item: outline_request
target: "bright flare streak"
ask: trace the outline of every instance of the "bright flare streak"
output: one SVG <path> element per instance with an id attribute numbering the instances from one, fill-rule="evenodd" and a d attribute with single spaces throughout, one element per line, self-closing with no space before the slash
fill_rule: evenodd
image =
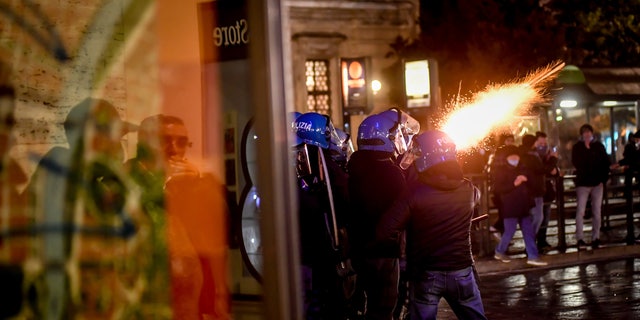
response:
<path id="1" fill-rule="evenodd" d="M 531 74 L 520 82 L 491 86 L 475 95 L 467 102 L 460 103 L 458 108 L 446 117 L 440 129 L 449 135 L 454 141 L 458 150 L 464 150 L 477 145 L 481 141 L 496 127 L 509 124 L 515 117 L 521 109 L 543 100 L 542 92 L 542 84 L 546 81 L 551 79 L 564 67 L 564 63 L 556 63 Z"/>
<path id="2" fill-rule="evenodd" d="M 477 94 L 475 98 L 469 103 L 464 105 L 459 109 L 450 114 L 442 127 L 442 131 L 448 134 L 454 141 L 458 150 L 464 150 L 477 144 L 497 126 L 508 124 L 518 110 L 539 98 L 539 94 L 533 87 L 522 84 L 513 84 L 490 88 Z"/>

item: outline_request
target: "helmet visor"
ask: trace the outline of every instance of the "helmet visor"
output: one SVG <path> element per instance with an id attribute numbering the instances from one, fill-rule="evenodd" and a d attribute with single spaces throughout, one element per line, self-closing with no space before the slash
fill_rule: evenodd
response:
<path id="1" fill-rule="evenodd" d="M 404 136 L 403 131 L 399 126 L 395 131 L 395 132 L 390 133 L 393 138 L 392 140 L 395 146 L 396 152 L 400 155 L 404 154 L 408 149 L 407 147 L 407 143 Z"/>
<path id="2" fill-rule="evenodd" d="M 411 148 L 412 140 L 413 136 L 419 133 L 420 129 L 420 125 L 418 121 L 414 118 L 404 112 L 400 111 L 399 116 L 399 126 L 402 132 L 405 142 L 407 149 Z"/>

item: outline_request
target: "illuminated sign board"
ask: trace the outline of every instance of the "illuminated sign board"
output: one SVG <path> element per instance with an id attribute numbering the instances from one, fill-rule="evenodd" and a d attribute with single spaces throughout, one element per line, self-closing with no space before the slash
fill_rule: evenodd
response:
<path id="1" fill-rule="evenodd" d="M 431 107 L 435 105 L 437 101 L 437 89 L 438 85 L 437 72 L 437 65 L 435 60 L 429 59 L 424 60 L 406 61 L 404 63 L 404 77 L 405 91 L 407 107 L 412 108 Z"/>
<path id="2" fill-rule="evenodd" d="M 372 93 L 369 87 L 370 67 L 369 58 L 365 57 L 358 58 L 342 58 L 340 65 L 343 106 L 346 112 L 355 110 L 361 112 L 369 109 L 372 102 Z"/>

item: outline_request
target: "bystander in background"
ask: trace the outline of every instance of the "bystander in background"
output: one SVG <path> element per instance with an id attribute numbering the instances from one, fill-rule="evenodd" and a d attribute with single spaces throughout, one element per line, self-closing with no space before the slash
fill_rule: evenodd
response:
<path id="1" fill-rule="evenodd" d="M 175 319 L 230 319 L 229 292 L 226 265 L 226 234 L 227 226 L 224 211 L 225 199 L 222 185 L 213 175 L 200 172 L 198 167 L 185 156 L 191 144 L 186 126 L 180 118 L 161 114 L 146 118 L 141 122 L 138 134 L 137 155 L 126 163 L 132 176 L 143 186 L 143 205 L 150 217 L 166 221 L 166 229 L 156 230 L 155 240 L 166 241 L 168 248 L 168 259 L 170 263 L 172 307 Z M 163 252 L 157 252 L 158 257 L 162 257 Z"/>
<path id="2" fill-rule="evenodd" d="M 576 236 L 578 248 L 586 248 L 587 245 L 584 240 L 584 234 L 583 230 L 585 213 L 588 199 L 591 198 L 591 216 L 592 222 L 591 247 L 596 250 L 600 245 L 601 209 L 602 205 L 604 186 L 609 179 L 609 173 L 611 169 L 619 166 L 617 163 L 612 165 L 603 143 L 594 139 L 594 128 L 589 124 L 585 124 L 580 127 L 579 132 L 581 136 L 580 140 L 573 145 L 571 161 L 576 171 L 576 176 L 575 180 L 577 200 L 576 223 Z"/>

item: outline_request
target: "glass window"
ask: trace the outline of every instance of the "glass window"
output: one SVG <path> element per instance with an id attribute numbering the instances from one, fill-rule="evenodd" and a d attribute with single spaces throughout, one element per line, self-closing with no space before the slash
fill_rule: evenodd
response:
<path id="1" fill-rule="evenodd" d="M 584 108 L 559 108 L 554 111 L 554 120 L 552 123 L 550 131 L 557 133 L 557 149 L 559 157 L 559 161 L 558 164 L 561 170 L 567 173 L 573 172 L 573 166 L 571 162 L 571 150 L 573 146 L 579 139 L 579 130 L 580 126 L 587 122 L 586 111 Z"/>
<path id="2" fill-rule="evenodd" d="M 330 93 L 328 60 L 307 60 L 305 64 L 305 70 L 307 94 L 307 112 L 317 112 L 323 114 L 331 115 L 330 104 Z"/>
<path id="3" fill-rule="evenodd" d="M 617 107 L 612 109 L 613 115 L 613 133 L 612 146 L 614 147 L 613 158 L 614 161 L 620 161 L 623 157 L 624 146 L 628 141 L 628 135 L 637 132 L 637 123 L 635 107 L 630 106 L 628 107 Z"/>
<path id="4" fill-rule="evenodd" d="M 612 130 L 611 113 L 611 108 L 588 108 L 589 123 L 594 127 L 594 137 L 605 145 L 606 152 L 611 155 L 613 151 L 614 139 L 615 139 L 614 134 Z"/>

